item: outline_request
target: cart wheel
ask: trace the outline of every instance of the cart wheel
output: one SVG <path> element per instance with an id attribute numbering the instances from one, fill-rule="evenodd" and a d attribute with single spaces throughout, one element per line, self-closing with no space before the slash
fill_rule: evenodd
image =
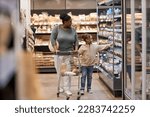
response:
<path id="1" fill-rule="evenodd" d="M 77 94 L 79 95 L 80 94 L 79 90 Z"/>
<path id="2" fill-rule="evenodd" d="M 70 98 L 71 97 L 66 97 L 66 100 L 69 100 Z"/>
<path id="3" fill-rule="evenodd" d="M 80 96 L 79 97 L 78 95 L 77 100 L 80 100 Z"/>
<path id="4" fill-rule="evenodd" d="M 57 97 L 59 97 L 59 93 L 57 93 Z"/>

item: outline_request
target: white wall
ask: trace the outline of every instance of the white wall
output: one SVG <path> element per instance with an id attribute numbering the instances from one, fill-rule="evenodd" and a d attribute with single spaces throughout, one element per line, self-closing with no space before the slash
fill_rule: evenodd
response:
<path id="1" fill-rule="evenodd" d="M 30 16 L 31 12 L 30 14 L 31 10 L 30 5 L 30 0 L 20 0 L 20 9 L 22 9 L 26 11 L 26 25 L 29 26 L 30 24 Z"/>
<path id="2" fill-rule="evenodd" d="M 31 8 L 35 10 L 40 9 L 96 9 L 96 0 L 31 0 Z"/>

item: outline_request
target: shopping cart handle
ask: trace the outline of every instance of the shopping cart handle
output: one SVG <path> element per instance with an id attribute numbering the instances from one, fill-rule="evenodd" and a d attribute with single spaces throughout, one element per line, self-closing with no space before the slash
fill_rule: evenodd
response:
<path id="1" fill-rule="evenodd" d="M 59 51 L 55 53 L 57 54 L 55 55 L 71 55 L 78 54 L 78 52 L 76 51 Z"/>

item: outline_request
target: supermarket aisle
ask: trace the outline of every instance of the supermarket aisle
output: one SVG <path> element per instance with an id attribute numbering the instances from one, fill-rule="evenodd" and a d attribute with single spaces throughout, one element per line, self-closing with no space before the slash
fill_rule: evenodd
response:
<path id="1" fill-rule="evenodd" d="M 105 86 L 106 85 L 103 85 L 98 78 L 98 76 L 95 72 L 93 75 L 93 81 L 92 88 L 93 94 L 88 94 L 86 91 L 85 94 L 79 99 L 82 100 L 111 100 L 122 99 L 120 98 L 115 98 Z M 46 98 L 46 99 L 51 100 L 65 100 L 65 96 L 64 94 L 60 94 L 60 97 L 57 98 L 57 94 L 56 96 L 57 90 L 57 81 L 56 74 L 39 74 L 41 83 L 42 85 L 42 89 L 43 93 Z M 71 100 L 76 100 L 77 98 L 78 85 L 76 84 L 78 84 L 77 80 L 78 82 L 77 78 L 73 78 L 72 81 L 72 87 L 71 89 L 73 94 L 70 99 Z"/>

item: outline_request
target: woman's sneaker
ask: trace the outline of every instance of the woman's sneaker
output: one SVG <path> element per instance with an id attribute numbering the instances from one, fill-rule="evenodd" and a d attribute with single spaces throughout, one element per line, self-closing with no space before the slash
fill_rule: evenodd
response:
<path id="1" fill-rule="evenodd" d="M 72 92 L 68 90 L 64 92 L 67 94 L 65 95 L 71 96 L 72 94 Z"/>
<path id="2" fill-rule="evenodd" d="M 59 90 L 60 93 L 63 93 L 64 91 L 64 89 L 60 87 Z"/>

